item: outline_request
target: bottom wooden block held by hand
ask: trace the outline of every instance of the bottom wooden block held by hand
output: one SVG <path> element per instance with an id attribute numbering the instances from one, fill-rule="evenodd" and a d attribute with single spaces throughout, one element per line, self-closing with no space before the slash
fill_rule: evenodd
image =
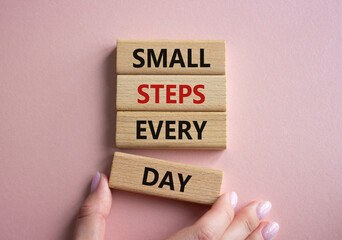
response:
<path id="1" fill-rule="evenodd" d="M 130 154 L 115 152 L 109 182 L 109 186 L 112 188 L 141 193 L 191 202 L 210 205 L 214 203 L 219 196 L 223 177 L 223 171 L 202 167 L 178 163 Z"/>
<path id="2" fill-rule="evenodd" d="M 116 146 L 119 148 L 162 148 L 205 149 L 226 149 L 226 112 L 157 112 L 135 111 L 117 111 L 116 134 Z"/>

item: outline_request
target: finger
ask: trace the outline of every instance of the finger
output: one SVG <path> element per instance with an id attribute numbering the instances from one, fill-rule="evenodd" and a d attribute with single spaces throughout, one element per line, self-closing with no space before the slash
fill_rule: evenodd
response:
<path id="1" fill-rule="evenodd" d="M 112 197 L 111 192 L 108 185 L 108 180 L 106 176 L 97 172 L 92 181 L 91 188 L 91 192 L 82 205 L 79 212 L 76 224 L 76 227 L 74 236 L 74 240 L 103 240 L 105 231 L 105 220 L 109 214 L 111 206 L 112 201 Z"/>
<path id="2" fill-rule="evenodd" d="M 269 223 L 267 222 L 260 222 L 259 226 L 245 239 L 248 240 L 264 240 L 263 236 L 262 235 L 261 230 Z"/>
<path id="3" fill-rule="evenodd" d="M 279 224 L 275 222 L 267 223 L 269 222 L 261 222 L 257 228 L 257 229 L 252 232 L 248 237 L 246 240 L 271 240 L 276 234 L 279 230 Z"/>
<path id="4" fill-rule="evenodd" d="M 215 203 L 208 212 L 207 212 L 193 225 L 184 229 L 177 233 L 172 237 L 168 240 L 189 240 L 208 239 L 213 240 L 220 239 L 225 230 L 230 224 L 234 217 L 234 208 L 237 202 L 237 196 L 235 192 L 230 193 L 232 194 L 225 194 L 221 195 L 219 199 Z"/>
<path id="5" fill-rule="evenodd" d="M 267 215 L 270 211 L 272 206 L 270 202 L 266 201 L 255 201 L 250 204 L 241 210 L 236 216 L 223 235 L 222 240 L 243 240 L 247 238 L 259 225 L 261 219 Z"/>

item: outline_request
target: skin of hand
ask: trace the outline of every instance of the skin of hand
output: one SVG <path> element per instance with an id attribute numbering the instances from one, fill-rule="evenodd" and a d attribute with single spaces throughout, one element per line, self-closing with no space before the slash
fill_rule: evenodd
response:
<path id="1" fill-rule="evenodd" d="M 230 194 L 226 193 L 221 195 L 211 208 L 196 222 L 192 225 L 183 229 L 166 240 L 268 240 L 273 239 L 274 235 L 279 231 L 279 225 L 275 222 L 261 221 L 270 211 L 272 206 L 270 202 L 260 200 L 252 202 L 242 209 L 235 215 L 234 209 L 237 203 L 238 198 L 235 192 L 231 192 Z M 79 212 L 74 233 L 74 240 L 104 240 L 106 219 L 109 214 L 112 202 L 112 197 L 110 189 L 108 185 L 108 178 L 103 174 L 97 172 L 93 178 L 91 186 L 91 192 L 82 205 Z"/>

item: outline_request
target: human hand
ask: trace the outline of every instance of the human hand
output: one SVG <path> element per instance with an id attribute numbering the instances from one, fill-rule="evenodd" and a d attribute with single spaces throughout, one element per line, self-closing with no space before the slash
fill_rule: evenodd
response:
<path id="1" fill-rule="evenodd" d="M 271 203 L 267 201 L 256 201 L 252 202 L 242 209 L 235 215 L 234 208 L 237 203 L 237 195 L 233 191 L 231 194 L 222 194 L 208 212 L 203 215 L 200 219 L 191 226 L 185 228 L 169 238 L 168 240 L 260 240 L 270 240 L 279 231 L 279 225 L 274 222 L 260 221 L 271 211 Z M 78 215 L 74 237 L 74 240 L 103 240 L 105 231 L 105 220 L 109 214 L 112 202 L 112 196 L 108 184 L 108 180 L 106 176 L 97 172 L 92 181 L 91 188 L 91 192 L 81 207 Z"/>

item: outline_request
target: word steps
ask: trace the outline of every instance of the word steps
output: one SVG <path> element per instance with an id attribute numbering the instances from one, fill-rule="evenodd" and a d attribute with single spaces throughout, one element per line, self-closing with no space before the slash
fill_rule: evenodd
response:
<path id="1" fill-rule="evenodd" d="M 125 110 L 136 111 L 173 111 L 226 112 L 226 77 L 223 75 L 207 75 L 203 76 L 199 75 L 117 75 L 117 94 L 116 109 L 121 111 Z"/>

